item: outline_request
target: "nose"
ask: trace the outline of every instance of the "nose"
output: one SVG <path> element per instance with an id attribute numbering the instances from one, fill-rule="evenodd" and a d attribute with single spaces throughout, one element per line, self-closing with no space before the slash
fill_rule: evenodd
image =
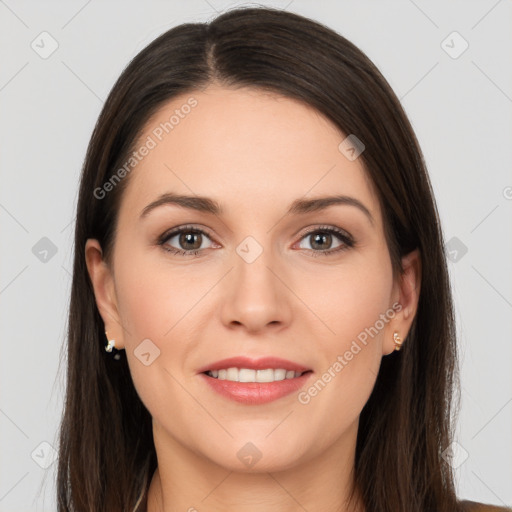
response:
<path id="1" fill-rule="evenodd" d="M 274 333 L 290 324 L 292 313 L 292 306 L 291 302 L 293 295 L 286 285 L 286 272 L 276 259 L 272 257 L 271 252 L 265 250 L 253 261 L 249 263 L 236 253 L 233 260 L 234 267 L 226 277 L 222 291 L 221 320 L 230 329 L 236 328 L 253 334 L 271 329 Z"/>

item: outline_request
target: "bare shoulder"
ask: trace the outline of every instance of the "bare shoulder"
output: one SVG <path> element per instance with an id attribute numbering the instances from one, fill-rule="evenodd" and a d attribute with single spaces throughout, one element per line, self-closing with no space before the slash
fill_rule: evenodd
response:
<path id="1" fill-rule="evenodd" d="M 462 509 L 466 512 L 512 512 L 512 508 L 486 504 L 467 500 L 463 500 L 459 502 L 464 508 Z"/>

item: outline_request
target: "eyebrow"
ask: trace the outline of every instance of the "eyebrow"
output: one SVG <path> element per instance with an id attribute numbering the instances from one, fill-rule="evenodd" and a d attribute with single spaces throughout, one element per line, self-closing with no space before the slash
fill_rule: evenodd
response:
<path id="1" fill-rule="evenodd" d="M 191 196 L 172 193 L 164 193 L 144 208 L 141 213 L 140 218 L 144 218 L 153 210 L 164 205 L 173 205 L 205 213 L 217 215 L 222 215 L 224 211 L 220 204 L 216 201 L 210 198 L 201 196 Z M 292 202 L 285 215 L 297 215 L 321 211 L 335 205 L 349 205 L 357 208 L 365 214 L 373 226 L 374 220 L 368 208 L 362 202 L 355 198 L 343 195 L 337 195 L 333 196 L 327 196 L 310 199 L 298 199 Z"/>

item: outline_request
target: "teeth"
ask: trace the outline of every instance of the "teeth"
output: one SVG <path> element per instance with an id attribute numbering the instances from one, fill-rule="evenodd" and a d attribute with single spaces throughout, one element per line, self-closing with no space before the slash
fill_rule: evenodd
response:
<path id="1" fill-rule="evenodd" d="M 303 373 L 282 369 L 265 369 L 257 370 L 251 369 L 230 367 L 232 368 L 208 371 L 207 374 L 211 377 L 217 378 L 220 380 L 227 380 L 235 382 L 257 382 L 264 383 L 277 381 L 299 377 Z"/>
<path id="2" fill-rule="evenodd" d="M 226 376 L 226 380 L 234 381 L 238 381 L 239 379 L 239 373 L 238 369 L 233 367 L 234 368 L 228 368 L 227 371 Z"/>

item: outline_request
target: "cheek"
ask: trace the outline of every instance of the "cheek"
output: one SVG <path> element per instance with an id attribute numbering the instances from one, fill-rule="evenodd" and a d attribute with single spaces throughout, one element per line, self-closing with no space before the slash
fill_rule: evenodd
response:
<path id="1" fill-rule="evenodd" d="M 353 339 L 373 326 L 390 307 L 390 300 L 393 286 L 390 261 L 383 257 L 379 259 L 374 257 L 371 261 L 359 261 L 351 265 L 341 266 L 335 271 L 331 268 L 321 272 L 316 272 L 314 278 L 310 278 L 310 285 L 304 289 L 308 295 L 305 301 L 324 323 L 324 339 L 335 340 L 333 348 L 340 350 Z M 378 325 L 382 331 L 381 321 Z"/>
<path id="2" fill-rule="evenodd" d="M 195 311 L 194 307 L 205 292 L 206 285 L 211 286 L 208 282 L 187 279 L 186 272 L 170 270 L 168 265 L 160 262 L 156 264 L 152 258 L 132 251 L 129 258 L 117 263 L 116 272 L 116 289 L 119 313 L 124 329 L 125 349 L 132 379 L 139 396 L 153 416 L 169 410 L 169 404 L 172 400 L 173 407 L 185 409 L 190 400 L 177 382 L 184 382 L 179 373 L 182 361 L 186 361 L 193 344 L 182 342 L 189 339 L 188 327 L 193 320 Z"/>
<path id="3" fill-rule="evenodd" d="M 309 305 L 323 322 L 322 331 L 325 333 L 317 338 L 317 346 L 322 364 L 312 389 L 307 389 L 302 403 L 315 401 L 321 409 L 328 403 L 336 407 L 328 407 L 330 414 L 339 415 L 339 420 L 343 422 L 358 415 L 369 397 L 373 388 L 382 357 L 382 343 L 384 334 L 389 332 L 388 322 L 394 317 L 394 311 L 390 307 L 392 284 L 391 266 L 389 260 L 383 258 L 359 265 L 340 267 L 340 271 L 334 274 L 330 268 L 329 278 L 316 274 L 314 288 L 310 286 Z"/>
<path id="4" fill-rule="evenodd" d="M 195 347 L 201 324 L 201 315 L 208 303 L 205 296 L 218 278 L 207 271 L 198 272 L 199 267 L 191 266 L 171 267 L 163 256 L 156 253 L 161 249 L 155 248 L 152 254 L 137 250 L 128 251 L 125 246 L 124 253 L 130 256 L 116 261 L 116 290 L 119 313 L 124 330 L 124 339 L 128 361 L 135 386 L 146 405 L 164 398 L 158 396 L 161 390 L 176 390 L 177 397 L 183 395 L 173 377 L 183 372 L 182 367 L 188 360 Z M 123 254 L 123 245 L 119 243 L 119 254 Z"/>
<path id="5" fill-rule="evenodd" d="M 116 285 L 119 313 L 126 329 L 126 345 L 134 349 L 136 345 L 146 338 L 150 339 L 161 349 L 166 345 L 166 341 L 182 328 L 181 320 L 186 317 L 210 285 L 208 279 L 198 279 L 193 269 L 177 268 L 172 269 L 166 262 L 164 258 L 155 253 L 161 249 L 155 248 L 153 255 L 135 253 L 130 255 L 129 260 L 121 261 L 116 271 Z M 157 259 L 161 260 L 155 263 Z"/>

